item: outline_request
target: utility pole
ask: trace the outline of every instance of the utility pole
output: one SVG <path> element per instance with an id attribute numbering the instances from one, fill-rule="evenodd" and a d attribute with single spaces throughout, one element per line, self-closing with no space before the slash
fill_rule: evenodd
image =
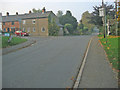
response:
<path id="1" fill-rule="evenodd" d="M 105 17 L 103 15 L 102 19 L 103 21 L 103 27 L 105 27 Z M 102 0 L 102 8 L 105 9 L 104 6 L 104 1 Z M 104 39 L 105 37 L 105 28 L 104 30 Z M 104 14 L 105 16 L 105 13 Z"/>
<path id="2" fill-rule="evenodd" d="M 106 9 L 104 3 L 104 1 L 102 0 L 102 7 L 104 11 L 103 10 L 104 15 L 103 13 L 104 17 L 103 15 L 103 20 L 104 32 L 104 38 L 106 38 L 106 44 L 107 42 L 107 34 L 106 36 L 107 32 L 107 25 L 106 27 L 107 20 L 106 13 Z"/>
<path id="3" fill-rule="evenodd" d="M 118 34 L 118 20 L 117 22 L 118 14 L 117 16 L 118 8 L 118 4 L 117 0 L 115 2 L 115 11 L 116 15 L 115 13 L 116 26 L 116 37 Z"/>

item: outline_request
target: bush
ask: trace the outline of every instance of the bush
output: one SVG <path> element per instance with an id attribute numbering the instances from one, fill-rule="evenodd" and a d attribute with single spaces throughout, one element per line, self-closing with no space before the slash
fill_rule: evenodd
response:
<path id="1" fill-rule="evenodd" d="M 65 24 L 64 27 L 68 30 L 70 34 L 73 34 L 73 26 L 70 24 Z"/>

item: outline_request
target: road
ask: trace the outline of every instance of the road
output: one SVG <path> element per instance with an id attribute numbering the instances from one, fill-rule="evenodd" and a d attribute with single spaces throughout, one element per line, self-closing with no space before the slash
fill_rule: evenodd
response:
<path id="1" fill-rule="evenodd" d="M 29 47 L 4 55 L 3 56 L 2 58 L 3 62 L 3 69 L 2 67 L 3 73 L 3 79 L 2 84 L 3 88 L 63 88 L 72 87 L 73 83 L 73 81 L 75 78 L 78 70 L 80 66 L 82 60 L 88 43 L 91 37 L 91 36 L 68 36 L 64 37 L 35 37 L 34 39 L 38 40 L 36 41 L 38 42 Z"/>

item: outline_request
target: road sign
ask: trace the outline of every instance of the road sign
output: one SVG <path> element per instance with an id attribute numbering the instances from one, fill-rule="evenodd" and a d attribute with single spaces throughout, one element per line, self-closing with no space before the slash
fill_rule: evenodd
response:
<path id="1" fill-rule="evenodd" d="M 104 8 L 99 8 L 99 15 L 100 17 L 104 16 Z"/>

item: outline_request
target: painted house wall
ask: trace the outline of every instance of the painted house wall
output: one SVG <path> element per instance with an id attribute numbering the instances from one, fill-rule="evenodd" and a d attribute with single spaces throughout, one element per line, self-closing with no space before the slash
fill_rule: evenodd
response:
<path id="1" fill-rule="evenodd" d="M 13 33 L 15 28 L 15 32 L 17 30 L 19 30 L 19 26 L 20 28 L 19 23 L 18 21 L 14 21 L 14 25 L 12 25 L 12 22 L 3 22 L 2 25 L 3 32 L 8 32 L 8 27 L 9 29 L 9 31 L 13 31 Z"/>
<path id="2" fill-rule="evenodd" d="M 31 35 L 36 36 L 36 35 L 39 36 L 48 36 L 49 35 L 48 30 L 48 18 L 39 18 L 37 19 L 29 19 L 22 20 L 21 25 L 21 29 L 26 31 L 27 32 Z M 45 30 L 43 33 L 42 28 L 46 29 Z M 35 21 L 35 23 L 34 25 L 33 20 Z M 34 28 L 35 30 L 36 31 L 33 30 Z M 25 23 L 24 24 L 24 22 L 25 22 Z"/>

